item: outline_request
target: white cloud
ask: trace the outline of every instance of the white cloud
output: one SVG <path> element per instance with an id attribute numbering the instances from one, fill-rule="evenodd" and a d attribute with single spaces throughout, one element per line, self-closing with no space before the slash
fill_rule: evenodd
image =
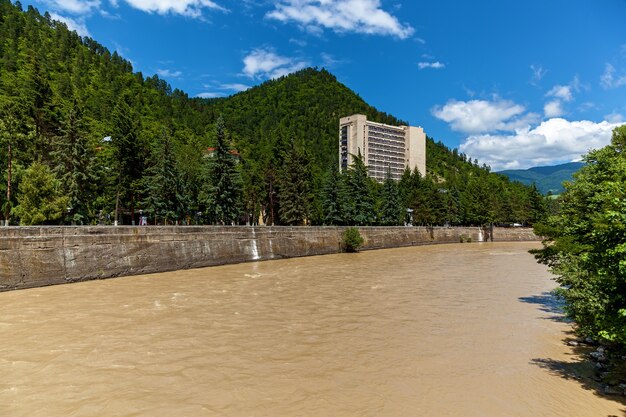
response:
<path id="1" fill-rule="evenodd" d="M 428 68 L 435 69 L 441 69 L 445 68 L 445 64 L 442 63 L 438 61 L 435 62 L 420 62 L 419 61 L 418 66 L 420 70 Z"/>
<path id="2" fill-rule="evenodd" d="M 506 100 L 500 100 L 490 101 L 480 100 L 462 101 L 450 100 L 447 104 L 442 107 L 438 106 L 432 109 L 432 114 L 436 117 L 450 124 L 453 130 L 469 133 L 478 133 L 517 129 L 522 128 L 536 121 L 538 116 L 533 113 L 524 114 L 525 108 L 522 106 Z"/>
<path id="3" fill-rule="evenodd" d="M 225 96 L 225 94 L 218 92 L 204 92 L 196 95 L 196 97 L 201 98 L 217 98 Z"/>
<path id="4" fill-rule="evenodd" d="M 530 67 L 533 73 L 533 78 L 532 76 L 531 84 L 535 84 L 542 80 L 545 75 L 546 75 L 547 71 L 540 65 L 531 65 Z"/>
<path id="5" fill-rule="evenodd" d="M 179 78 L 182 74 L 182 72 L 177 70 L 163 69 L 157 69 L 157 73 L 160 77 L 165 78 Z"/>
<path id="6" fill-rule="evenodd" d="M 626 85 L 626 75 L 614 76 L 616 71 L 613 65 L 607 63 L 605 66 L 605 70 L 601 77 L 601 85 L 606 89 L 617 88 Z"/>
<path id="7" fill-rule="evenodd" d="M 409 25 L 401 24 L 396 17 L 381 8 L 381 0 L 282 0 L 275 3 L 275 9 L 266 14 L 266 17 L 284 22 L 295 22 L 307 30 L 317 33 L 324 29 L 328 29 L 338 32 L 354 32 L 358 33 L 393 36 L 402 39 L 406 39 L 414 33 L 414 29 Z"/>
<path id="8" fill-rule="evenodd" d="M 557 117 L 562 116 L 565 112 L 563 108 L 562 107 L 562 102 L 559 100 L 554 100 L 547 102 L 544 106 L 544 115 L 549 118 Z"/>
<path id="9" fill-rule="evenodd" d="M 564 86 L 562 85 L 556 85 L 545 95 L 549 97 L 554 97 L 567 102 L 572 101 L 573 99 L 572 87 L 568 85 Z"/>
<path id="10" fill-rule="evenodd" d="M 174 14 L 178 14 L 190 17 L 197 18 L 202 17 L 202 9 L 212 9 L 226 11 L 228 10 L 210 0 L 123 0 L 134 8 L 150 13 L 165 14 L 171 13 Z"/>
<path id="11" fill-rule="evenodd" d="M 228 83 L 226 84 L 221 84 L 220 83 L 219 88 L 225 90 L 229 90 L 239 92 L 247 90 L 252 87 L 245 84 L 237 83 Z"/>
<path id="12" fill-rule="evenodd" d="M 304 68 L 309 65 L 308 62 L 292 58 L 281 56 L 277 54 L 272 50 L 267 48 L 259 48 L 254 50 L 243 59 L 244 65 L 243 73 L 250 78 L 277 78 Z"/>
<path id="13" fill-rule="evenodd" d="M 604 116 L 605 120 L 606 120 L 611 123 L 616 123 L 620 124 L 624 123 L 625 119 L 623 115 L 617 112 L 613 112 L 609 114 Z"/>
<path id="14" fill-rule="evenodd" d="M 45 3 L 49 5 L 52 9 L 57 10 L 68 12 L 74 14 L 88 14 L 93 10 L 99 8 L 101 3 L 100 0 L 45 0 Z"/>
<path id="15" fill-rule="evenodd" d="M 81 18 L 71 18 L 54 13 L 50 13 L 51 19 L 65 23 L 69 30 L 76 31 L 79 36 L 91 36 L 89 32 L 83 19 Z"/>
<path id="16" fill-rule="evenodd" d="M 461 151 L 478 160 L 491 166 L 494 170 L 511 169 L 522 169 L 534 166 L 547 165 L 577 160 L 591 149 L 597 149 L 610 144 L 612 130 L 620 124 L 604 121 L 597 123 L 590 121 L 570 121 L 560 118 L 553 118 L 543 122 L 535 128 L 520 129 L 509 135 L 475 135 L 468 137 L 460 147 Z"/>

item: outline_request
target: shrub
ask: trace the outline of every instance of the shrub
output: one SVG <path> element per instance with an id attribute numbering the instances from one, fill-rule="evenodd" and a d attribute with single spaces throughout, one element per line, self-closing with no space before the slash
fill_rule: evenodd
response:
<path id="1" fill-rule="evenodd" d="M 352 227 L 345 230 L 342 235 L 343 239 L 343 247 L 345 251 L 350 253 L 357 252 L 364 242 L 364 241 L 360 234 L 358 228 Z"/>

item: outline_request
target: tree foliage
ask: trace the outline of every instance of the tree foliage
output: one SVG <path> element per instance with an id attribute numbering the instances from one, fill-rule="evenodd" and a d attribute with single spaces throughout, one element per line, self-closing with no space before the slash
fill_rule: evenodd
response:
<path id="1" fill-rule="evenodd" d="M 60 219 L 65 212 L 70 199 L 69 197 L 62 194 L 59 181 L 54 176 L 50 169 L 45 165 L 39 162 L 35 162 L 26 170 L 20 183 L 19 190 L 18 204 L 14 209 L 15 214 L 19 217 L 21 225 L 27 225 L 48 224 L 53 221 Z"/>
<path id="2" fill-rule="evenodd" d="M 557 276 L 560 287 L 558 294 L 566 301 L 566 312 L 577 323 L 582 334 L 626 345 L 626 125 L 614 130 L 611 145 L 589 153 L 584 159 L 588 163 L 574 177 L 574 181 L 566 185 L 566 190 L 561 198 L 559 211 L 535 227 L 536 233 L 545 236 L 544 248 L 535 252 L 539 261 L 547 264 Z"/>

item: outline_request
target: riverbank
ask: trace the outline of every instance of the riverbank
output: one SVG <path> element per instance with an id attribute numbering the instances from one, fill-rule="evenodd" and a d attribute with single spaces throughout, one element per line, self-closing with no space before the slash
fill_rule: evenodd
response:
<path id="1" fill-rule="evenodd" d="M 337 253 L 341 251 L 341 235 L 346 227 L 230 227 L 226 226 L 148 227 L 77 226 L 73 227 L 16 227 L 0 228 L 0 291 L 37 287 L 82 281 L 246 262 Z M 359 227 L 364 240 L 363 250 L 448 243 L 499 241 L 531 241 L 540 239 L 528 228 L 435 227 Z"/>

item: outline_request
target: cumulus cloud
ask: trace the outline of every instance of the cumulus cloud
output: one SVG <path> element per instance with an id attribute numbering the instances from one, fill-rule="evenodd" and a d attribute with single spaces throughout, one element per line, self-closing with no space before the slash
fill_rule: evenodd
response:
<path id="1" fill-rule="evenodd" d="M 471 135 L 460 147 L 461 151 L 491 166 L 494 170 L 513 169 L 523 169 L 534 166 L 547 165 L 577 160 L 591 149 L 597 149 L 610 144 L 612 130 L 620 124 L 607 121 L 597 123 L 590 121 L 570 121 L 560 118 L 553 118 L 545 121 L 533 128 L 520 129 L 511 134 L 500 135 L 496 134 Z"/>
<path id="2" fill-rule="evenodd" d="M 445 64 L 442 63 L 438 61 L 434 62 L 420 62 L 418 63 L 418 67 L 420 70 L 429 68 L 432 69 L 441 69 L 445 68 Z"/>
<path id="3" fill-rule="evenodd" d="M 572 86 L 568 85 L 565 86 L 561 85 L 556 85 L 545 95 L 549 97 L 554 97 L 562 100 L 568 102 L 573 100 Z"/>
<path id="4" fill-rule="evenodd" d="M 83 19 L 81 18 L 71 18 L 54 13 L 50 13 L 51 19 L 65 23 L 69 30 L 76 31 L 78 35 L 83 36 L 91 36 L 89 32 Z"/>
<path id="5" fill-rule="evenodd" d="M 273 19 L 283 22 L 294 22 L 305 29 L 314 33 L 319 33 L 324 29 L 329 29 L 338 32 L 350 32 L 379 35 L 393 36 L 402 39 L 406 39 L 414 33 L 414 29 L 410 25 L 400 23 L 398 19 L 386 11 L 382 9 L 380 0 L 281 0 L 275 4 L 275 9 L 266 14 L 267 18 Z"/>
<path id="6" fill-rule="evenodd" d="M 545 96 L 551 98 L 544 106 L 544 115 L 548 118 L 558 117 L 564 115 L 566 112 L 564 108 L 564 103 L 570 102 L 574 100 L 574 92 L 580 91 L 581 85 L 577 75 L 570 84 L 564 85 L 556 85 L 545 94 Z"/>
<path id="7" fill-rule="evenodd" d="M 546 117 L 550 118 L 562 116 L 565 112 L 562 106 L 562 102 L 559 100 L 554 100 L 547 102 L 544 106 L 544 113 Z"/>
<path id="8" fill-rule="evenodd" d="M 304 68 L 310 64 L 305 61 L 278 55 L 272 50 L 268 48 L 259 48 L 254 50 L 244 58 L 243 63 L 244 63 L 243 74 L 251 78 L 277 78 Z"/>
<path id="9" fill-rule="evenodd" d="M 616 76 L 615 74 L 616 70 L 614 66 L 608 63 L 605 66 L 605 70 L 601 77 L 601 84 L 605 89 L 609 89 L 616 88 L 626 85 L 626 75 Z"/>
<path id="10" fill-rule="evenodd" d="M 496 100 L 492 101 L 480 100 L 462 101 L 450 100 L 444 107 L 438 106 L 432 109 L 432 114 L 436 117 L 450 124 L 452 129 L 460 132 L 476 134 L 477 133 L 512 130 L 525 127 L 537 120 L 538 116 L 533 113 L 525 114 L 525 107 L 507 100 Z"/>
<path id="11" fill-rule="evenodd" d="M 604 116 L 605 120 L 606 120 L 611 123 L 623 124 L 625 120 L 624 116 L 620 113 L 616 112 L 613 112 L 609 114 Z"/>

